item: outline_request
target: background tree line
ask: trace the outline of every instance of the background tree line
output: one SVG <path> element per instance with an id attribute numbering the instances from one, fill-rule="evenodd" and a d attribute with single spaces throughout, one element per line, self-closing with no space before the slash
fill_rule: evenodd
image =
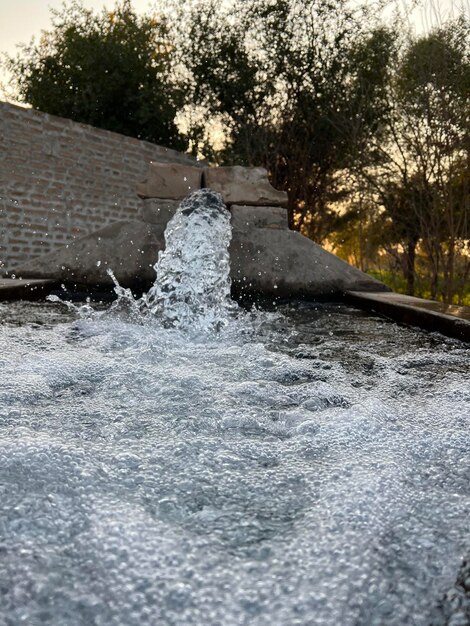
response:
<path id="1" fill-rule="evenodd" d="M 450 302 L 470 300 L 470 29 L 469 17 L 462 15 L 419 37 L 398 24 L 383 23 L 381 5 L 358 6 L 346 0 L 247 0 L 222 3 L 214 0 L 162 2 L 154 13 L 136 15 L 130 0 L 120 0 L 112 11 L 93 12 L 74 1 L 52 16 L 52 29 L 38 41 L 22 47 L 17 57 L 6 59 L 16 97 L 40 110 L 204 156 L 216 164 L 265 165 L 275 187 L 288 191 L 290 225 L 368 271 L 378 271 L 397 288 Z"/>

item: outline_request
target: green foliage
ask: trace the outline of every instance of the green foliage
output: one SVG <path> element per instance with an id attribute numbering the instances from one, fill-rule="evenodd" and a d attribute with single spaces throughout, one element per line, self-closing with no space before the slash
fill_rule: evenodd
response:
<path id="1" fill-rule="evenodd" d="M 418 112 L 422 113 L 427 104 L 426 90 L 431 89 L 438 93 L 444 92 L 448 98 L 459 99 L 464 103 L 470 90 L 470 70 L 468 54 L 469 25 L 467 19 L 461 17 L 438 28 L 425 36 L 418 38 L 410 43 L 402 59 L 397 78 L 398 94 L 405 101 L 418 107 Z"/>
<path id="2" fill-rule="evenodd" d="M 148 15 L 139 17 L 134 11 L 129 0 L 116 3 L 114 10 L 110 12 L 103 9 L 99 16 L 86 9 L 76 0 L 59 12 L 53 12 L 52 30 L 43 33 L 40 41 L 24 47 L 17 58 L 11 58 L 8 63 L 13 74 L 16 90 L 21 100 L 40 110 L 117 132 L 180 149 L 186 146 L 173 121 L 181 102 L 181 92 L 173 83 L 170 76 L 172 51 L 165 22 Z"/>

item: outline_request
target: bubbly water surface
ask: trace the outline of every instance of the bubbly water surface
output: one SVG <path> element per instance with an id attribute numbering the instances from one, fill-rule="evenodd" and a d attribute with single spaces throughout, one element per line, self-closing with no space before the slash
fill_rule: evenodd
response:
<path id="1" fill-rule="evenodd" d="M 256 336 L 217 333 L 202 340 L 148 321 L 140 325 L 109 317 L 75 322 L 51 304 L 3 305 L 0 401 L 0 623 L 10 625 L 148 624 L 363 625 L 444 624 L 446 614 L 464 621 L 466 599 L 452 588 L 469 543 L 470 447 L 469 352 L 462 344 L 400 328 L 344 307 L 293 305 L 282 307 L 283 318 L 259 328 Z"/>
<path id="2" fill-rule="evenodd" d="M 124 289 L 112 310 L 96 315 L 89 306 L 81 309 L 82 320 L 54 304 L 0 304 L 1 333 L 0 430 L 0 625 L 213 626 L 277 626 L 314 625 L 342 626 L 466 624 L 470 609 L 465 589 L 470 574 L 460 565 L 469 547 L 470 479 L 470 406 L 469 351 L 462 343 L 398 327 L 343 306 L 288 304 L 278 316 L 259 313 L 242 315 L 228 299 L 226 280 L 212 273 L 206 240 L 192 250 L 206 270 L 201 289 L 188 279 L 185 268 L 160 257 L 162 284 L 138 302 Z M 221 281 L 221 295 L 207 310 L 198 295 Z M 176 218 L 172 227 L 182 235 L 186 226 Z M 223 225 L 224 211 L 208 216 Z M 177 235 L 173 249 L 184 255 Z M 228 244 L 229 232 L 222 227 L 222 236 Z M 187 323 L 195 318 L 196 333 Z"/>

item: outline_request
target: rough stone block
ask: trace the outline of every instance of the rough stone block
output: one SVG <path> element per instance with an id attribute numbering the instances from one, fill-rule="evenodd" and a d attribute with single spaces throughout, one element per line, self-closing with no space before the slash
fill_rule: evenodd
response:
<path id="1" fill-rule="evenodd" d="M 242 205 L 232 205 L 230 209 L 232 216 L 231 222 L 233 230 L 246 230 L 252 228 L 288 229 L 288 218 L 286 209 L 279 207 L 257 207 Z"/>
<path id="2" fill-rule="evenodd" d="M 180 203 L 178 200 L 144 199 L 140 214 L 141 219 L 146 223 L 157 224 L 165 227 L 168 222 L 173 216 Z"/>
<path id="3" fill-rule="evenodd" d="M 229 205 L 235 204 L 257 206 L 287 206 L 287 196 L 285 192 L 276 190 L 269 182 L 266 169 L 259 167 L 251 167 L 234 166 L 232 167 L 206 168 L 204 172 L 203 185 L 221 194 L 225 203 Z"/>
<path id="4" fill-rule="evenodd" d="M 166 163 L 154 162 L 150 164 L 146 179 L 137 186 L 137 195 L 143 198 L 151 198 L 181 200 L 194 191 L 201 188 L 202 184 L 202 168 L 193 166 L 171 163 Z"/>

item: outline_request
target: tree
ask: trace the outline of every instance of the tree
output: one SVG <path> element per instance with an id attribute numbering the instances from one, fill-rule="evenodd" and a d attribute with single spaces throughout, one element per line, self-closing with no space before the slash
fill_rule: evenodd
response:
<path id="1" fill-rule="evenodd" d="M 273 185 L 289 192 L 289 210 L 291 223 L 320 243 L 333 230 L 338 216 L 332 204 L 343 198 L 347 192 L 339 174 L 348 165 L 356 144 L 380 130 L 380 120 L 383 113 L 382 93 L 387 71 L 391 34 L 384 29 L 372 29 L 366 9 L 353 9 L 343 0 L 248 0 L 228 6 L 214 0 L 199 1 L 190 11 L 185 5 L 177 21 L 183 46 L 181 60 L 188 70 L 188 105 L 197 104 L 223 124 L 226 147 L 215 156 L 220 164 L 264 165 L 268 169 Z M 199 125 L 199 141 L 204 136 L 204 127 Z"/>
<path id="2" fill-rule="evenodd" d="M 462 294 L 462 277 L 468 274 L 468 241 L 470 236 L 468 206 L 470 163 L 470 43 L 468 19 L 462 17 L 446 24 L 421 37 L 412 37 L 405 42 L 395 65 L 396 71 L 389 87 L 389 114 L 384 117 L 384 132 L 379 142 L 372 138 L 365 150 L 382 156 L 371 168 L 366 159 L 358 159 L 356 170 L 374 192 L 376 202 L 391 223 L 396 243 L 402 246 L 403 266 L 409 294 L 414 292 L 416 251 L 418 247 L 425 253 L 430 274 L 431 297 L 441 296 L 446 302 L 451 302 L 455 295 Z M 444 278 L 443 287 L 439 287 L 440 276 Z"/>
<path id="3" fill-rule="evenodd" d="M 165 20 L 150 15 L 138 16 L 132 8 L 130 0 L 123 0 L 116 3 L 114 10 L 110 12 L 104 9 L 97 15 L 76 1 L 59 12 L 53 11 L 52 30 L 44 32 L 39 42 L 24 46 L 18 56 L 8 60 L 8 67 L 13 75 L 13 83 L 20 100 L 42 111 L 178 149 L 185 149 L 186 142 L 178 131 L 174 119 L 182 100 L 181 91 L 171 78 L 171 62 L 174 49 L 169 40 Z"/>
<path id="4" fill-rule="evenodd" d="M 444 280 L 441 295 L 445 301 L 451 302 L 456 291 L 458 280 L 456 275 L 458 250 L 462 248 L 462 243 L 470 238 L 469 217 L 465 208 L 470 172 L 470 31 L 468 19 L 462 17 L 438 28 L 425 37 L 420 38 L 411 44 L 403 60 L 398 78 L 398 93 L 401 99 L 404 112 L 411 122 L 407 139 L 407 148 L 414 156 L 422 179 L 433 192 L 425 211 L 417 215 L 422 227 L 422 242 L 432 269 L 431 291 L 433 296 L 437 295 L 439 273 L 443 274 Z"/>

